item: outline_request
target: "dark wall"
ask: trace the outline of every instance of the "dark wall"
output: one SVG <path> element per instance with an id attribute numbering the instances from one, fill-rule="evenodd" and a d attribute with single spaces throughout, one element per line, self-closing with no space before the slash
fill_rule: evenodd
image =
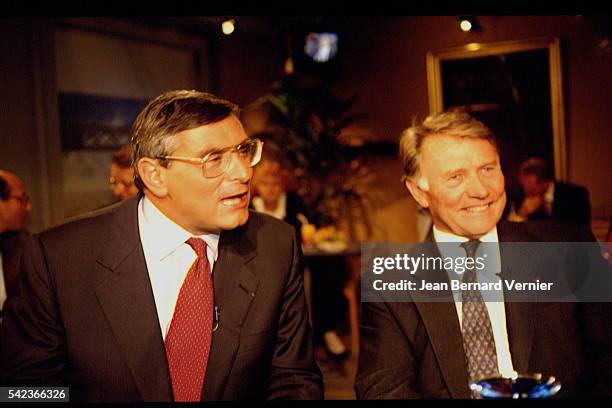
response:
<path id="1" fill-rule="evenodd" d="M 598 46 L 602 39 L 601 26 L 594 20 L 578 16 L 478 16 L 483 31 L 476 33 L 459 32 L 455 16 L 418 16 L 357 19 L 354 26 L 345 26 L 346 37 L 343 64 L 344 78 L 335 86 L 339 95 L 359 94 L 359 99 L 354 110 L 367 113 L 367 117 L 358 124 L 379 140 L 397 140 L 401 131 L 410 125 L 414 115 L 421 119 L 428 114 L 426 52 L 464 45 L 471 42 L 494 42 L 555 36 L 561 37 L 562 41 L 568 180 L 588 186 L 590 191 L 594 217 L 607 218 L 612 214 L 612 194 L 609 159 L 612 155 L 610 140 L 610 114 L 612 110 L 612 55 Z M 246 48 L 236 43 L 227 49 L 226 58 L 220 59 L 222 72 L 227 68 L 232 74 L 221 77 L 219 87 L 225 96 L 241 101 L 249 101 L 259 96 L 256 90 L 265 88 L 275 79 L 273 74 L 283 66 L 277 57 L 268 59 L 271 50 L 269 44 L 244 42 Z M 254 62 L 249 64 L 243 62 L 248 59 Z"/>
<path id="2" fill-rule="evenodd" d="M 210 61 L 214 64 L 218 64 L 218 91 L 220 96 L 231 99 L 242 107 L 268 91 L 270 86 L 283 75 L 283 47 L 282 36 L 277 36 L 272 33 L 262 34 L 237 33 L 236 36 L 231 36 L 219 38 L 216 46 L 217 50 L 216 54 L 217 60 Z"/>
<path id="3" fill-rule="evenodd" d="M 473 35 L 459 32 L 454 16 L 436 17 L 418 17 L 393 19 L 377 25 L 376 32 L 388 34 L 386 41 L 374 41 L 369 46 L 373 55 L 364 72 L 359 72 L 359 56 L 367 51 L 353 53 L 354 59 L 350 65 L 355 68 L 347 84 L 361 84 L 363 96 L 359 108 L 368 110 L 370 116 L 366 125 L 382 138 L 394 140 L 405 127 L 410 125 L 412 114 L 422 117 L 428 113 L 428 99 L 425 55 L 427 51 L 459 46 L 471 42 L 493 42 L 551 36 L 559 36 L 562 40 L 565 93 L 568 177 L 570 181 L 586 185 L 590 190 L 594 217 L 609 217 L 612 212 L 612 190 L 609 176 L 611 169 L 609 162 L 612 152 L 609 140 L 610 129 L 609 118 L 612 111 L 612 55 L 600 52 L 598 45 L 601 39 L 597 29 L 581 16 L 545 16 L 523 17 L 501 16 L 479 17 L 483 31 Z M 377 39 L 383 36 L 372 35 L 368 38 Z"/>
<path id="4" fill-rule="evenodd" d="M 0 106 L 0 167 L 16 174 L 23 180 L 26 191 L 31 198 L 33 208 L 41 208 L 43 200 L 41 196 L 41 170 L 39 166 L 39 155 L 36 131 L 35 74 L 37 66 L 33 56 L 31 45 L 31 39 L 34 34 L 30 22 L 26 19 L 1 19 L 0 24 L 0 92 L 2 99 Z M 43 223 L 43 212 L 33 210 L 31 224 L 37 227 Z"/>
<path id="5" fill-rule="evenodd" d="M 612 58 L 609 47 L 599 47 L 602 37 L 601 28 L 590 19 L 578 16 L 491 16 L 479 17 L 483 32 L 468 35 L 457 30 L 455 17 L 450 16 L 356 18 L 354 24 L 342 23 L 345 35 L 342 77 L 334 89 L 341 97 L 358 93 L 359 99 L 354 110 L 368 115 L 357 124 L 364 132 L 379 140 L 396 140 L 403 129 L 410 125 L 413 116 L 424 117 L 428 112 L 426 52 L 459 46 L 471 42 L 492 42 L 553 36 L 562 38 L 568 179 L 589 187 L 594 217 L 605 218 L 611 215 L 612 192 L 609 179 L 612 150 L 609 136 L 612 101 Z M 0 19 L 0 87 L 4 101 L 0 108 L 0 166 L 16 173 L 24 180 L 33 202 L 32 224 L 35 230 L 47 226 L 55 211 L 49 198 L 58 186 L 53 174 L 45 182 L 45 176 L 52 163 L 46 163 L 47 151 L 54 144 L 45 142 L 50 117 L 43 118 L 54 113 L 45 101 L 50 97 L 41 96 L 54 74 L 44 62 L 37 61 L 41 56 L 52 54 L 52 42 L 42 37 L 30 19 Z M 282 36 L 274 29 L 263 34 L 229 37 L 218 41 L 210 63 L 215 66 L 216 78 L 212 86 L 221 96 L 234 100 L 243 106 L 265 93 L 283 73 L 284 53 Z"/>

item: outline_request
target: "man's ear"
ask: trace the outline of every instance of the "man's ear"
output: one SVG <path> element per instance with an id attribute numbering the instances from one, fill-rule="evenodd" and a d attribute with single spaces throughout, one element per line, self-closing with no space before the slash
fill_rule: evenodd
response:
<path id="1" fill-rule="evenodd" d="M 137 165 L 140 177 L 147 189 L 154 195 L 161 198 L 168 194 L 167 181 L 167 174 L 166 169 L 159 164 L 158 160 L 146 157 L 139 159 L 139 160 Z"/>
<path id="2" fill-rule="evenodd" d="M 428 208 L 429 204 L 426 192 L 413 177 L 406 177 L 404 181 L 405 186 L 420 206 L 424 208 Z"/>

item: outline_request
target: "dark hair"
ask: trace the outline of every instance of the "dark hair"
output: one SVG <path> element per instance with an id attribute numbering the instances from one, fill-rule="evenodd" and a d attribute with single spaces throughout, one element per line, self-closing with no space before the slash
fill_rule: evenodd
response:
<path id="1" fill-rule="evenodd" d="M 208 93 L 191 90 L 177 90 L 164 93 L 152 100 L 140 113 L 133 124 L 131 142 L 132 150 L 132 164 L 134 171 L 136 186 L 142 191 L 145 186 L 140 178 L 137 165 L 139 160 L 144 157 L 155 158 L 172 154 L 176 144 L 175 134 L 183 131 L 218 122 L 232 115 L 239 117 L 239 109 L 237 105 Z M 163 167 L 168 165 L 168 161 L 160 158 L 160 163 Z"/>
<path id="2" fill-rule="evenodd" d="M 112 157 L 111 162 L 122 168 L 127 168 L 131 167 L 132 161 L 132 149 L 130 144 L 128 144 L 121 147 L 121 148 L 114 152 Z"/>
<path id="3" fill-rule="evenodd" d="M 0 200 L 5 201 L 9 198 L 11 190 L 9 185 L 7 181 L 0 174 Z"/>
<path id="4" fill-rule="evenodd" d="M 553 170 L 546 160 L 536 157 L 532 157 L 522 162 L 519 169 L 519 175 L 523 176 L 536 175 L 538 182 L 549 180 L 553 180 L 554 178 Z"/>

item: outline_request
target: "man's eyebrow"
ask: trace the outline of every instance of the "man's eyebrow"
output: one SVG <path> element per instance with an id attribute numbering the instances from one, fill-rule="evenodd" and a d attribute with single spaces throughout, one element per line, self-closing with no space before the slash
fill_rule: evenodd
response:
<path id="1" fill-rule="evenodd" d="M 212 146 L 213 147 L 209 146 L 203 148 L 196 153 L 196 157 L 203 158 L 207 155 L 211 154 L 212 153 L 218 153 L 225 149 L 224 147 Z"/>
<path id="2" fill-rule="evenodd" d="M 215 153 L 221 151 L 222 149 L 223 148 L 211 147 L 207 147 L 197 152 L 196 156 L 202 158 L 211 153 Z"/>
<path id="3" fill-rule="evenodd" d="M 465 168 L 463 167 L 457 167 L 459 168 L 452 169 L 443 173 L 443 177 L 446 177 L 457 173 L 464 172 L 465 170 Z"/>
<path id="4" fill-rule="evenodd" d="M 493 165 L 496 166 L 500 165 L 498 160 L 492 160 L 492 161 L 485 163 L 479 166 L 478 168 L 482 168 Z"/>
<path id="5" fill-rule="evenodd" d="M 467 170 L 463 167 L 457 167 L 457 168 L 449 170 L 443 173 L 443 176 L 446 177 L 457 173 L 464 172 Z M 493 160 L 482 164 L 478 166 L 479 169 L 482 168 L 492 165 L 499 165 L 499 161 L 497 160 Z"/>
<path id="6" fill-rule="evenodd" d="M 227 149 L 235 147 L 235 146 L 243 144 L 250 140 L 250 138 L 246 138 L 236 145 L 232 145 L 223 147 L 208 147 L 204 148 L 197 153 L 197 157 L 201 157 L 202 158 L 209 154 L 213 153 L 217 153 Z"/>

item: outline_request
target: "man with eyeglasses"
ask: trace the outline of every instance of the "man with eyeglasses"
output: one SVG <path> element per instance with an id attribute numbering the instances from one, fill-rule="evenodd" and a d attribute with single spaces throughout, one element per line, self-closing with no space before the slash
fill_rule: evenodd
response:
<path id="1" fill-rule="evenodd" d="M 17 290 L 17 280 L 19 265 L 24 243 L 29 234 L 27 230 L 26 225 L 31 209 L 31 204 L 22 182 L 18 176 L 8 171 L 0 169 L 0 316 L 2 316 L 3 306 L 8 296 L 13 296 Z"/>
<path id="2" fill-rule="evenodd" d="M 169 91 L 152 100 L 138 116 L 132 128 L 133 164 L 136 184 L 142 194 L 32 237 L 23 268 L 24 291 L 9 304 L 2 330 L 2 385 L 70 385 L 70 401 L 164 401 L 310 399 L 322 399 L 322 378 L 313 356 L 313 342 L 303 290 L 301 252 L 292 227 L 272 217 L 248 212 L 253 167 L 260 160 L 263 143 L 256 139 L 249 139 L 238 117 L 238 108 L 233 104 L 209 94 L 193 91 Z"/>

